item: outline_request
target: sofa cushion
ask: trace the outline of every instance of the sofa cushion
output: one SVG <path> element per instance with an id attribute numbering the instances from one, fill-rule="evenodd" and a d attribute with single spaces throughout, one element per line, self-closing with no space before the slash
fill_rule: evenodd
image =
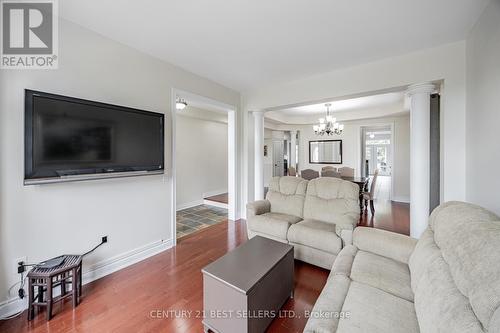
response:
<path id="1" fill-rule="evenodd" d="M 398 332 L 405 333 L 419 333 L 419 328 L 413 303 L 368 285 L 352 281 L 350 286 L 342 308 L 343 312 L 350 315 L 348 317 L 339 319 L 337 333 L 394 333 Z"/>
<path id="2" fill-rule="evenodd" d="M 344 224 L 349 225 L 353 228 L 356 226 L 359 219 L 359 187 L 354 183 L 337 178 L 327 177 L 310 180 L 307 187 L 307 192 L 304 204 L 304 219 L 313 219 L 333 223 L 340 225 Z"/>
<path id="3" fill-rule="evenodd" d="M 301 218 L 292 215 L 277 213 L 273 213 L 271 212 L 260 215 L 256 215 L 247 221 L 249 229 L 258 233 L 259 234 L 269 235 L 282 239 L 287 240 L 287 234 L 290 224 L 294 224 L 301 220 Z"/>
<path id="4" fill-rule="evenodd" d="M 336 254 L 331 253 L 313 248 L 312 247 L 295 243 L 289 242 L 289 244 L 293 245 L 295 259 L 329 270 L 332 266 L 336 258 Z"/>
<path id="5" fill-rule="evenodd" d="M 299 217 L 303 217 L 303 211 L 305 195 L 308 181 L 300 178 L 287 176 L 285 177 L 273 177 L 270 182 L 269 186 L 269 190 L 265 198 L 271 203 L 271 212 L 293 215 Z"/>
<path id="6" fill-rule="evenodd" d="M 362 251 L 358 251 L 354 259 L 350 275 L 352 280 L 361 283 L 366 284 L 396 296 L 413 302 L 413 294 L 411 289 L 410 274 L 409 268 L 406 264 L 384 257 L 368 252 Z"/>
<path id="7" fill-rule="evenodd" d="M 248 239 L 250 239 L 254 237 L 259 236 L 273 240 L 283 243 L 288 244 L 288 241 L 285 239 L 269 235 L 270 234 L 265 234 L 263 233 L 250 230 L 248 230 Z"/>
<path id="8" fill-rule="evenodd" d="M 307 219 L 292 225 L 288 231 L 288 240 L 293 243 L 304 245 L 321 250 L 326 252 L 335 254 L 339 253 L 342 247 L 342 242 L 335 232 L 335 224 L 315 220 Z"/>
<path id="9" fill-rule="evenodd" d="M 449 271 L 450 277 L 460 294 L 466 297 L 475 315 L 486 330 L 492 331 L 500 327 L 490 327 L 490 322 L 495 322 L 499 312 L 500 302 L 500 218 L 494 214 L 476 205 L 457 202 L 450 202 L 433 211 L 430 221 L 430 227 L 434 232 L 434 240 L 441 253 L 443 260 L 443 267 Z M 419 282 L 416 294 L 423 284 Z M 467 313 L 466 309 L 462 309 L 463 316 Z"/>

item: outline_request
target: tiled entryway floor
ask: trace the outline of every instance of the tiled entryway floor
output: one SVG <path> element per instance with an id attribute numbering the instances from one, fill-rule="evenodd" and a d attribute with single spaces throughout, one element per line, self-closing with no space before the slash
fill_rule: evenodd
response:
<path id="1" fill-rule="evenodd" d="M 188 208 L 177 212 L 177 238 L 180 238 L 191 233 L 221 222 L 227 220 L 228 214 L 227 209 L 206 205 L 200 205 L 194 207 Z"/>

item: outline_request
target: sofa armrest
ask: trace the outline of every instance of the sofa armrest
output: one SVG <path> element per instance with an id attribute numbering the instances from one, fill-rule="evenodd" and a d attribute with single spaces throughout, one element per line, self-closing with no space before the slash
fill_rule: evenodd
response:
<path id="1" fill-rule="evenodd" d="M 343 246 L 348 245 L 352 245 L 352 239 L 353 231 L 356 227 L 358 223 L 359 219 L 359 215 L 353 214 L 344 214 L 335 224 L 335 231 L 337 235 L 341 238 L 343 242 Z"/>
<path id="2" fill-rule="evenodd" d="M 247 219 L 253 216 L 265 214 L 264 213 L 270 212 L 271 205 L 269 201 L 267 200 L 259 200 L 257 201 L 251 202 L 247 204 L 246 209 L 247 207 Z"/>
<path id="3" fill-rule="evenodd" d="M 358 249 L 379 255 L 404 263 L 408 264 L 409 259 L 415 247 L 417 240 L 408 236 L 379 229 L 376 229 L 368 227 L 359 227 L 354 230 L 353 237 L 353 243 Z"/>

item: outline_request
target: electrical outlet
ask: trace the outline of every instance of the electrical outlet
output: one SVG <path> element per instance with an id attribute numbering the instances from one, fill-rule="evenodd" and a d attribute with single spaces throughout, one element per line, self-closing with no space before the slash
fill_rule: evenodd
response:
<path id="1" fill-rule="evenodd" d="M 101 242 L 103 243 L 107 243 L 108 239 L 106 238 L 109 236 L 103 236 Z"/>
<path id="2" fill-rule="evenodd" d="M 19 263 L 21 263 L 21 262 L 25 264 L 27 263 L 27 258 L 25 255 L 24 257 L 20 257 L 15 259 L 14 262 L 13 267 L 14 265 L 16 274 L 19 274 Z"/>

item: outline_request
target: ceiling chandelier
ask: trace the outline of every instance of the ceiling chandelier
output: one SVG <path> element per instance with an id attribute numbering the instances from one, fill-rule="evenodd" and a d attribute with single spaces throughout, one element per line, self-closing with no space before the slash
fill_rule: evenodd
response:
<path id="1" fill-rule="evenodd" d="M 332 104 L 328 103 L 324 105 L 327 109 L 326 114 L 326 118 L 319 118 L 319 124 L 313 126 L 314 131 L 316 135 L 335 135 L 333 134 L 339 135 L 343 133 L 344 125 L 336 122 L 336 118 L 330 114 L 330 108 Z"/>

